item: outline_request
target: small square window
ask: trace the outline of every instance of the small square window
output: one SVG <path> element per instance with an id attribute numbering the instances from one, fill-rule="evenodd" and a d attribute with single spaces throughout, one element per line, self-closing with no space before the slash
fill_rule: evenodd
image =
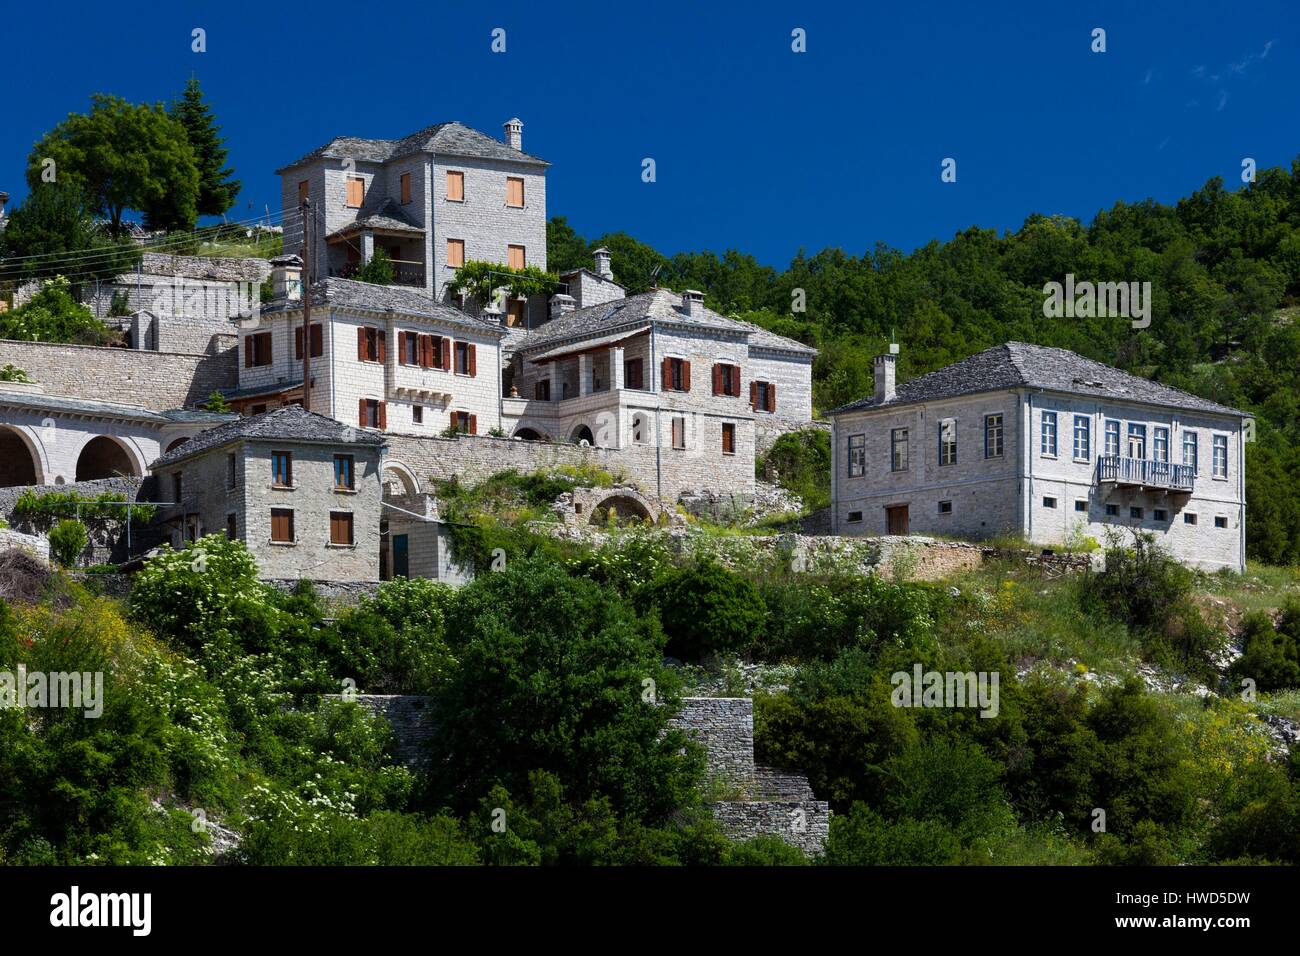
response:
<path id="1" fill-rule="evenodd" d="M 1054 497 L 1043 497 L 1043 508 L 1054 509 L 1057 507 L 1057 499 Z"/>
<path id="2" fill-rule="evenodd" d="M 1144 510 L 1140 507 L 1130 507 L 1130 518 L 1132 519 L 1141 520 L 1144 516 Z"/>
<path id="3" fill-rule="evenodd" d="M 943 500 L 938 502 L 938 514 L 952 514 L 952 500 Z"/>
<path id="4" fill-rule="evenodd" d="M 1119 512 L 1119 508 L 1118 505 L 1112 504 L 1107 504 L 1105 507 L 1105 514 L 1111 517 L 1118 516 Z"/>
<path id="5" fill-rule="evenodd" d="M 1163 509 L 1155 509 L 1153 513 L 1153 519 L 1158 522 L 1166 521 L 1168 517 L 1168 512 Z"/>
<path id="6" fill-rule="evenodd" d="M 1215 527 L 1221 529 L 1226 529 L 1228 526 L 1228 521 L 1226 516 L 1215 516 Z"/>
<path id="7" fill-rule="evenodd" d="M 412 405 L 412 420 L 414 424 L 423 424 L 423 407 L 420 405 Z"/>
<path id="8" fill-rule="evenodd" d="M 1197 514 L 1193 513 L 1185 513 L 1183 516 L 1184 523 L 1190 525 L 1197 525 Z"/>
<path id="9" fill-rule="evenodd" d="M 1076 500 L 1074 503 L 1074 510 L 1077 512 L 1088 512 L 1088 504 L 1086 500 Z"/>
<path id="10" fill-rule="evenodd" d="M 863 515 L 862 511 L 850 511 L 847 516 L 847 521 L 850 523 L 858 523 L 862 521 Z"/>

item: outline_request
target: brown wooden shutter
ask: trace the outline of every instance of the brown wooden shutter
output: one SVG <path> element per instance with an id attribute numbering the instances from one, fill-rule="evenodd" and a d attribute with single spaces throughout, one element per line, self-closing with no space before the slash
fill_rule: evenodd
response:
<path id="1" fill-rule="evenodd" d="M 751 381 L 750 386 L 750 396 L 749 403 L 753 409 L 757 410 L 758 396 L 758 381 Z"/>
<path id="2" fill-rule="evenodd" d="M 367 426 L 367 400 L 363 398 L 359 400 L 359 425 L 363 427 Z"/>
<path id="3" fill-rule="evenodd" d="M 323 326 L 320 324 L 312 324 L 311 329 L 311 353 L 313 357 L 319 357 L 323 355 Z"/>
<path id="4" fill-rule="evenodd" d="M 767 411 L 775 412 L 776 408 L 776 385 L 770 382 L 767 387 Z"/>
<path id="5" fill-rule="evenodd" d="M 732 382 L 732 390 L 731 394 L 735 397 L 739 397 L 741 393 L 741 369 L 739 365 L 733 365 Z"/>
<path id="6" fill-rule="evenodd" d="M 468 433 L 472 435 L 477 435 L 477 416 L 471 413 L 468 417 Z"/>
<path id="7" fill-rule="evenodd" d="M 470 377 L 476 376 L 476 345 L 472 343 L 467 345 L 467 355 L 468 373 Z"/>
<path id="8" fill-rule="evenodd" d="M 386 430 L 386 401 L 380 401 L 377 403 L 378 409 L 378 426 L 380 430 Z"/>
<path id="9" fill-rule="evenodd" d="M 386 362 L 386 332 L 380 329 L 377 333 L 377 358 L 380 363 Z"/>
<path id="10" fill-rule="evenodd" d="M 714 364 L 712 370 L 712 394 L 716 396 L 722 394 L 723 388 L 723 368 L 721 364 Z"/>
<path id="11" fill-rule="evenodd" d="M 665 357 L 662 362 L 661 374 L 662 378 L 662 388 L 665 390 L 670 390 L 672 386 L 671 383 L 671 359 Z"/>
<path id="12" fill-rule="evenodd" d="M 358 360 L 363 361 L 367 360 L 367 342 L 366 329 L 363 325 L 358 328 Z"/>
<path id="13" fill-rule="evenodd" d="M 411 202 L 411 182 L 409 173 L 403 173 L 400 178 L 401 202 L 406 204 Z"/>
<path id="14" fill-rule="evenodd" d="M 301 327 L 294 328 L 295 357 L 299 359 L 303 358 L 303 332 Z"/>
<path id="15" fill-rule="evenodd" d="M 453 347 L 453 339 L 444 336 L 441 340 L 442 344 L 441 355 L 442 360 L 441 364 L 444 371 L 451 370 Z"/>
<path id="16" fill-rule="evenodd" d="M 400 365 L 407 365 L 406 357 L 407 351 L 406 347 L 407 335 L 406 331 L 399 330 L 398 335 L 398 361 Z"/>
<path id="17" fill-rule="evenodd" d="M 691 363 L 688 361 L 682 361 L 682 391 L 690 392 L 691 378 Z"/>
<path id="18" fill-rule="evenodd" d="M 250 369 L 253 365 L 254 345 L 254 339 L 251 335 L 245 338 L 245 367 Z"/>

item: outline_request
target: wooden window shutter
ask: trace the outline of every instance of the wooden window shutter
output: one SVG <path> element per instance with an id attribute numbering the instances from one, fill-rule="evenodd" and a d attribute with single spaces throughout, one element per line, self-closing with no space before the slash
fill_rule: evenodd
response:
<path id="1" fill-rule="evenodd" d="M 366 329 L 363 325 L 358 328 L 358 360 L 364 361 L 368 358 L 367 351 L 367 342 Z"/>
<path id="2" fill-rule="evenodd" d="M 507 177 L 507 205 L 514 207 L 524 207 L 524 179 L 517 177 Z"/>
<path id="3" fill-rule="evenodd" d="M 741 396 L 741 369 L 739 365 L 732 365 L 732 396 L 737 397 Z"/>
<path id="4" fill-rule="evenodd" d="M 446 186 L 447 199 L 452 200 L 463 200 L 464 196 L 464 176 L 463 172 L 447 171 Z"/>
<path id="5" fill-rule="evenodd" d="M 303 180 L 298 182 L 298 200 L 300 207 L 309 197 L 309 180 Z"/>
<path id="6" fill-rule="evenodd" d="M 723 390 L 723 368 L 721 364 L 714 364 L 712 371 L 712 394 L 716 396 L 721 394 Z"/>
<path id="7" fill-rule="evenodd" d="M 776 385 L 770 382 L 767 387 L 767 411 L 775 412 L 776 408 Z"/>
<path id="8" fill-rule="evenodd" d="M 471 435 L 477 435 L 477 416 L 471 413 L 468 417 L 468 433 Z"/>
<path id="9" fill-rule="evenodd" d="M 303 333 L 301 327 L 294 328 L 295 357 L 299 359 L 303 358 Z"/>
<path id="10" fill-rule="evenodd" d="M 671 379 L 671 359 L 665 357 L 662 362 L 661 374 L 662 380 L 662 388 L 665 390 L 670 390 L 672 386 Z"/>
<path id="11" fill-rule="evenodd" d="M 444 371 L 450 370 L 451 366 L 453 349 L 453 340 L 447 336 L 441 339 L 442 346 L 441 351 L 441 366 Z"/>
<path id="12" fill-rule="evenodd" d="M 402 173 L 400 179 L 401 201 L 404 204 L 411 202 L 410 173 Z"/>
<path id="13" fill-rule="evenodd" d="M 476 345 L 472 343 L 467 345 L 467 357 L 468 373 L 470 377 L 476 376 Z"/>
<path id="14" fill-rule="evenodd" d="M 691 362 L 683 360 L 682 365 L 682 391 L 690 392 L 691 380 Z"/>
<path id="15" fill-rule="evenodd" d="M 245 367 L 250 369 L 253 365 L 254 347 L 254 341 L 252 335 L 245 338 Z"/>
<path id="16" fill-rule="evenodd" d="M 384 401 L 377 402 L 378 410 L 378 414 L 377 418 L 378 422 L 378 428 L 381 430 L 386 430 L 386 402 Z"/>
<path id="17" fill-rule="evenodd" d="M 380 329 L 377 333 L 377 358 L 380 363 L 386 362 L 386 332 Z"/>
<path id="18" fill-rule="evenodd" d="M 406 359 L 406 343 L 408 333 L 399 329 L 398 336 L 398 358 L 399 364 L 403 365 L 407 364 Z"/>
<path id="19" fill-rule="evenodd" d="M 314 322 L 311 327 L 311 350 L 312 357 L 319 357 L 323 355 L 323 326 Z"/>
<path id="20" fill-rule="evenodd" d="M 750 396 L 749 403 L 753 409 L 757 410 L 758 396 L 758 381 L 751 381 L 750 386 Z"/>
<path id="21" fill-rule="evenodd" d="M 363 427 L 368 426 L 367 417 L 367 401 L 364 397 L 359 400 L 359 425 Z"/>
<path id="22" fill-rule="evenodd" d="M 508 264 L 511 269 L 525 269 L 526 259 L 525 247 L 522 245 L 510 244 L 508 247 Z"/>

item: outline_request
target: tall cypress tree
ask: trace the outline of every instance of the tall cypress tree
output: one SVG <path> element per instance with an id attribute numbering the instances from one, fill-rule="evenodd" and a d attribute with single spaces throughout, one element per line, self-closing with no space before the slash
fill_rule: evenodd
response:
<path id="1" fill-rule="evenodd" d="M 242 184 L 230 177 L 234 169 L 225 166 L 228 152 L 223 145 L 225 141 L 201 90 L 198 80 L 192 76 L 188 82 L 182 98 L 172 104 L 171 114 L 185 129 L 195 157 L 200 176 L 198 212 L 203 215 L 221 215 L 233 206 Z"/>

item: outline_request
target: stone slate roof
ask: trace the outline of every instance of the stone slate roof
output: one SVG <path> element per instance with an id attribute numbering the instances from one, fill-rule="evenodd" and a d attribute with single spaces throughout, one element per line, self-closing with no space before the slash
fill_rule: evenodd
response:
<path id="1" fill-rule="evenodd" d="M 138 405 L 58 396 L 24 390 L 7 390 L 0 383 L 0 406 L 25 408 L 52 413 L 59 413 L 147 422 L 157 424 L 220 423 L 228 421 L 233 417 L 228 413 L 218 413 L 199 410 L 177 410 L 158 412 L 150 410 Z"/>
<path id="2" fill-rule="evenodd" d="M 176 276 L 193 279 L 207 279 L 225 281 L 262 282 L 270 275 L 271 265 L 267 260 L 256 258 L 244 258 L 188 256 L 179 256 L 147 252 L 142 253 L 141 272 L 147 275 Z M 128 277 L 134 273 L 123 273 Z"/>
<path id="3" fill-rule="evenodd" d="M 504 334 L 499 323 L 469 314 L 449 305 L 432 300 L 422 289 L 393 285 L 380 285 L 353 280 L 333 277 L 318 281 L 312 287 L 312 307 L 328 307 L 351 308 L 376 312 L 392 311 L 398 314 L 446 323 L 481 332 Z M 262 307 L 263 314 L 300 310 L 300 300 L 279 299 Z"/>
<path id="4" fill-rule="evenodd" d="M 548 162 L 530 154 L 515 149 L 498 140 L 455 121 L 430 126 L 397 140 L 379 140 L 345 136 L 336 138 L 297 160 L 277 170 L 277 174 L 320 158 L 340 159 L 351 158 L 359 162 L 383 162 L 420 152 L 444 155 L 493 159 L 549 167 Z"/>
<path id="5" fill-rule="evenodd" d="M 415 225 L 401 209 L 399 204 L 390 197 L 386 197 L 374 211 L 358 218 L 330 234 L 329 238 L 346 234 L 362 229 L 378 229 L 419 234 L 424 234 L 425 230 Z"/>
<path id="6" fill-rule="evenodd" d="M 879 404 L 870 396 L 831 411 L 830 415 L 877 407 L 902 405 L 972 394 L 1021 388 L 1032 388 L 1096 398 L 1103 398 L 1237 416 L 1246 414 L 1240 411 L 1111 367 L 1066 350 L 1012 341 L 983 351 L 960 361 L 897 386 L 894 399 Z"/>
<path id="7" fill-rule="evenodd" d="M 526 353 L 542 348 L 591 337 L 603 337 L 619 331 L 647 325 L 652 321 L 716 331 L 744 334 L 754 344 L 807 355 L 816 354 L 816 350 L 799 342 L 761 330 L 757 326 L 726 317 L 706 308 L 700 317 L 692 317 L 683 308 L 681 294 L 665 289 L 655 289 L 647 292 L 578 310 L 550 320 L 529 335 L 518 347 Z"/>
<path id="8" fill-rule="evenodd" d="M 150 465 L 151 470 L 164 467 L 237 441 L 250 440 L 270 440 L 303 443 L 380 447 L 386 442 L 380 433 L 345 425 L 333 419 L 308 411 L 297 405 L 290 405 L 259 415 L 241 418 L 200 433 L 173 451 L 160 457 Z"/>

